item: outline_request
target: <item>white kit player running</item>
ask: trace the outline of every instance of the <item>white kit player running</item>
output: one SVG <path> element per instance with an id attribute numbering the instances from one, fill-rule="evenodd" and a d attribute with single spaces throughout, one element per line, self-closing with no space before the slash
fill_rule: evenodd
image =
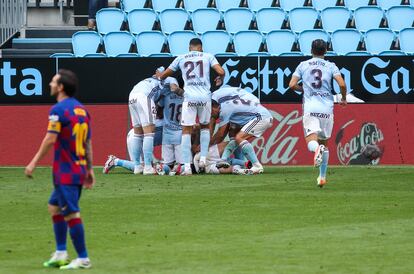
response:
<path id="1" fill-rule="evenodd" d="M 184 100 L 182 110 L 181 124 L 183 127 L 183 132 L 181 144 L 182 147 L 183 159 L 185 166 L 182 175 L 191 175 L 191 162 L 192 158 L 191 149 L 191 138 L 192 126 L 196 124 L 197 116 L 201 127 L 200 138 L 201 149 L 200 164 L 200 170 L 204 171 L 210 140 L 210 133 L 209 126 L 211 114 L 210 67 L 219 75 L 216 79 L 216 85 L 221 85 L 225 72 L 215 57 L 211 54 L 202 52 L 202 43 L 200 39 L 195 38 L 190 41 L 189 48 L 189 53 L 177 57 L 160 77 L 162 80 L 174 74 L 177 70 L 181 70 L 184 83 Z"/>
<path id="2" fill-rule="evenodd" d="M 162 82 L 158 79 L 164 70 L 163 66 L 156 70 L 156 71 L 153 77 L 142 80 L 136 85 L 134 87 L 129 96 L 129 109 L 134 130 L 133 143 L 132 141 L 133 159 L 135 166 L 134 173 L 137 174 L 143 172 L 144 175 L 151 175 L 156 173 L 156 172 L 152 165 L 153 157 L 153 143 L 155 127 L 154 122 L 155 121 L 157 112 L 155 103 L 161 95 L 161 94 L 170 90 L 170 88 L 175 89 L 178 87 L 178 83 L 175 78 L 169 77 Z M 144 166 L 143 171 L 140 162 L 141 151 L 143 152 L 144 160 Z"/>
<path id="3" fill-rule="evenodd" d="M 326 178 L 326 174 L 329 157 L 329 151 L 327 147 L 327 141 L 331 136 L 334 120 L 333 115 L 334 97 L 332 93 L 332 78 L 338 83 L 342 96 L 340 104 L 346 106 L 346 85 L 337 66 L 333 63 L 323 59 L 327 49 L 327 45 L 324 40 L 318 39 L 312 42 L 312 52 L 313 58 L 309 60 L 301 62 L 295 71 L 290 82 L 289 87 L 294 90 L 303 92 L 303 124 L 306 141 L 310 151 L 314 153 L 314 165 L 320 168 L 320 173 L 316 183 L 321 187 L 327 183 Z M 298 81 L 303 80 L 303 86 L 298 85 Z"/>

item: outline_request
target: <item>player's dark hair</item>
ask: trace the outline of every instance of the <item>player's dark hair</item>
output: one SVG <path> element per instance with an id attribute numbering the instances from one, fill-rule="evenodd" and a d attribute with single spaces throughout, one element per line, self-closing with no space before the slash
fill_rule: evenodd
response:
<path id="1" fill-rule="evenodd" d="M 321 56 L 325 55 L 325 54 L 327 50 L 327 44 L 324 40 L 320 39 L 317 39 L 312 42 L 312 54 L 317 56 Z"/>
<path id="2" fill-rule="evenodd" d="M 197 38 L 193 38 L 192 40 L 191 38 L 189 45 L 192 46 L 202 46 L 202 42 L 201 39 Z"/>
<path id="3" fill-rule="evenodd" d="M 221 107 L 220 106 L 220 105 L 217 101 L 213 100 L 211 102 L 213 108 Z"/>
<path id="4" fill-rule="evenodd" d="M 58 74 L 60 76 L 57 81 L 58 83 L 63 85 L 63 89 L 66 95 L 70 97 L 73 97 L 77 91 L 78 87 L 78 79 L 75 73 L 69 70 L 65 69 L 59 69 Z"/>

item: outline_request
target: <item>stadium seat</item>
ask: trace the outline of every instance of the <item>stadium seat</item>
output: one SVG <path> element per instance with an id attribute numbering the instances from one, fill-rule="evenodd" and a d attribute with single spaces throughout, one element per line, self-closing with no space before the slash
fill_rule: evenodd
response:
<path id="1" fill-rule="evenodd" d="M 295 8 L 302 7 L 304 6 L 305 2 L 304 0 L 280 0 L 279 3 L 281 8 L 286 11 L 290 11 Z"/>
<path id="2" fill-rule="evenodd" d="M 136 40 L 137 52 L 142 56 L 147 56 L 153 54 L 157 54 L 161 52 L 162 51 L 165 44 L 166 39 L 164 35 L 159 31 L 145 31 L 147 32 L 142 32 L 136 36 Z"/>
<path id="3" fill-rule="evenodd" d="M 399 31 L 405 28 L 412 27 L 414 22 L 414 8 L 409 6 L 395 6 L 397 7 L 392 7 L 387 11 L 386 16 L 387 14 L 388 25 L 391 30 L 395 31 Z"/>
<path id="4" fill-rule="evenodd" d="M 176 9 L 166 9 L 162 11 L 159 15 L 161 25 L 161 29 L 164 33 L 168 34 L 174 31 L 177 31 L 184 30 L 187 23 L 189 19 L 189 15 L 188 14 L 184 9 L 178 8 Z"/>
<path id="5" fill-rule="evenodd" d="M 232 8 L 236 8 L 240 7 L 240 0 L 215 0 L 217 9 L 223 12 L 227 11 L 227 10 Z"/>
<path id="6" fill-rule="evenodd" d="M 127 16 L 130 33 L 137 34 L 143 31 L 149 31 L 153 30 L 155 22 L 159 19 L 157 19 L 157 14 L 151 9 L 137 9 L 130 11 Z"/>
<path id="7" fill-rule="evenodd" d="M 383 51 L 378 54 L 381 56 L 404 56 L 407 54 L 402 51 L 398 50 L 386 50 L 388 51 Z"/>
<path id="8" fill-rule="evenodd" d="M 247 0 L 247 2 L 249 9 L 255 12 L 259 11 L 261 9 L 265 8 L 269 8 L 272 6 L 273 0 Z"/>
<path id="9" fill-rule="evenodd" d="M 256 52 L 254 53 L 249 53 L 245 56 L 252 57 L 266 57 L 271 55 L 267 52 Z"/>
<path id="10" fill-rule="evenodd" d="M 197 36 L 194 32 L 190 31 L 175 31 L 177 32 L 173 32 L 169 35 L 168 40 L 170 52 L 173 56 L 177 56 L 178 55 L 188 53 L 189 45 L 189 41 L 193 38 L 197 38 Z"/>
<path id="11" fill-rule="evenodd" d="M 121 3 L 121 7 L 123 11 L 128 13 L 133 10 L 136 9 L 140 9 L 144 8 L 145 4 L 146 4 L 147 0 L 122 0 Z"/>
<path id="12" fill-rule="evenodd" d="M 219 53 L 214 56 L 218 57 L 237 57 L 238 55 L 234 52 L 226 52 L 224 53 Z"/>
<path id="13" fill-rule="evenodd" d="M 381 8 L 373 6 L 368 6 L 366 7 L 361 7 L 356 9 L 354 13 L 355 25 L 358 30 L 362 32 L 365 32 L 371 29 L 379 28 L 382 20 L 384 16 L 384 14 Z"/>
<path id="14" fill-rule="evenodd" d="M 414 28 L 407 28 L 400 31 L 399 36 L 400 49 L 405 52 L 409 54 L 414 54 L 414 38 L 413 40 L 414 34 Z"/>
<path id="15" fill-rule="evenodd" d="M 190 0 L 184 0 L 184 7 L 188 12 L 192 12 L 198 9 L 207 8 L 210 1 L 211 0 L 196 0 L 198 1 Z"/>
<path id="16" fill-rule="evenodd" d="M 301 52 L 305 55 L 311 55 L 311 46 L 312 42 L 316 39 L 322 39 L 327 42 L 329 42 L 329 34 L 323 30 L 306 30 L 302 32 L 301 32 L 299 36 L 298 41 L 300 48 Z"/>
<path id="17" fill-rule="evenodd" d="M 49 56 L 51 58 L 74 58 L 75 56 L 74 54 L 70 53 L 55 53 Z"/>
<path id="18" fill-rule="evenodd" d="M 204 8 L 202 9 L 198 9 L 194 11 L 191 15 L 192 22 L 193 28 L 196 33 L 203 33 L 207 31 L 216 30 L 218 25 L 222 18 L 220 13 L 217 9 L 211 8 Z"/>
<path id="19" fill-rule="evenodd" d="M 316 10 L 320 11 L 326 8 L 330 7 L 334 7 L 338 1 L 339 0 L 312 0 L 312 5 Z"/>
<path id="20" fill-rule="evenodd" d="M 401 5 L 403 1 L 401 0 L 376 0 L 378 6 L 384 10 L 386 10 L 390 9 L 390 8 L 395 6 L 399 6 Z"/>
<path id="21" fill-rule="evenodd" d="M 229 44 L 231 41 L 231 37 L 226 31 L 222 30 L 216 30 L 214 31 L 209 31 L 205 32 L 202 36 L 203 50 L 212 54 L 214 54 L 225 53 Z"/>
<path id="22" fill-rule="evenodd" d="M 80 31 L 75 33 L 74 33 L 72 37 L 72 44 L 73 52 L 76 57 L 82 57 L 87 54 L 94 53 L 96 53 L 101 43 L 102 39 L 101 35 L 96 32 L 92 31 Z"/>
<path id="23" fill-rule="evenodd" d="M 283 53 L 282 53 L 278 56 L 283 57 L 300 57 L 305 55 L 301 52 L 285 52 Z"/>
<path id="24" fill-rule="evenodd" d="M 172 9 L 176 8 L 177 2 L 177 0 L 152 0 L 152 5 L 154 10 L 158 12 L 160 12 L 167 9 Z"/>
<path id="25" fill-rule="evenodd" d="M 149 57 L 172 57 L 174 56 L 170 53 L 153 53 L 155 54 L 150 54 Z"/>
<path id="26" fill-rule="evenodd" d="M 271 32 L 267 34 L 266 39 L 266 43 L 268 52 L 272 55 L 277 56 L 285 52 L 290 52 L 296 40 L 296 36 L 295 33 L 289 30 L 277 30 Z"/>
<path id="27" fill-rule="evenodd" d="M 140 57 L 140 55 L 136 53 L 121 53 L 123 54 L 119 54 L 115 57 L 124 58 L 135 58 Z"/>
<path id="28" fill-rule="evenodd" d="M 283 24 L 286 19 L 286 14 L 282 9 L 278 8 L 264 8 L 259 10 L 256 14 L 256 19 L 258 30 L 263 33 L 268 33 L 274 30 L 278 30 L 282 28 Z"/>
<path id="29" fill-rule="evenodd" d="M 117 31 L 121 30 L 121 28 L 123 24 L 125 19 L 125 15 L 123 11 L 117 8 L 105 8 L 100 10 L 96 13 L 96 17 L 97 29 L 101 34 L 106 34 L 109 32 Z"/>
<path id="30" fill-rule="evenodd" d="M 135 44 L 135 40 L 133 35 L 126 31 L 121 31 L 119 32 L 111 32 L 106 34 L 103 38 L 106 53 L 108 57 L 114 57 L 120 54 L 129 53 L 130 50 L 132 45 Z"/>
<path id="31" fill-rule="evenodd" d="M 82 57 L 86 58 L 104 58 L 109 57 L 104 53 L 89 53 L 91 54 L 87 54 Z"/>
<path id="32" fill-rule="evenodd" d="M 338 54 L 336 52 L 332 51 L 327 51 L 325 55 L 326 56 L 338 56 Z"/>
<path id="33" fill-rule="evenodd" d="M 314 9 L 310 7 L 303 7 L 301 8 L 295 8 L 290 11 L 289 16 L 290 26 L 291 30 L 297 32 L 301 32 L 305 30 L 314 29 L 315 24 L 318 18 L 318 12 Z"/>
<path id="34" fill-rule="evenodd" d="M 343 7 L 328 7 L 321 12 L 320 17 L 321 15 L 322 26 L 324 30 L 328 32 L 332 32 L 339 29 L 345 29 L 351 16 L 351 13 L 347 8 Z"/>
<path id="35" fill-rule="evenodd" d="M 250 26 L 251 22 L 254 18 L 254 15 L 249 9 L 245 8 L 234 8 L 227 10 L 224 14 L 224 20 L 226 29 L 228 32 L 233 34 L 240 31 L 248 30 Z"/>
<path id="36" fill-rule="evenodd" d="M 233 38 L 235 51 L 239 56 L 245 56 L 250 53 L 254 53 L 259 52 L 261 46 L 263 41 L 263 38 L 260 32 L 255 30 L 251 30 L 249 31 L 241 31 L 236 33 Z"/>
<path id="37" fill-rule="evenodd" d="M 362 37 L 361 33 L 357 30 L 353 29 L 341 29 L 343 30 L 338 30 L 333 32 L 331 35 L 331 41 L 333 50 L 339 55 L 344 55 L 349 52 L 356 51 L 362 38 Z"/>
<path id="38" fill-rule="evenodd" d="M 349 56 L 372 56 L 369 52 L 363 51 L 352 51 L 354 52 L 349 52 L 346 54 L 344 55 Z"/>
<path id="39" fill-rule="evenodd" d="M 365 43 L 367 51 L 371 53 L 372 54 L 378 54 L 383 51 L 390 50 L 390 49 L 395 38 L 395 34 L 390 30 L 386 29 L 372 29 L 368 31 L 367 31 L 365 35 Z"/>
<path id="40" fill-rule="evenodd" d="M 346 7 L 351 10 L 355 10 L 360 7 L 367 6 L 369 5 L 370 1 L 371 0 L 344 0 L 345 7 Z"/>

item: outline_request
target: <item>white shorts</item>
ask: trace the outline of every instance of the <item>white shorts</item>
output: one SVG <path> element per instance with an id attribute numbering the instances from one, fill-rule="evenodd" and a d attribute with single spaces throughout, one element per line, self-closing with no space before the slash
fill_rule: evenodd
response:
<path id="1" fill-rule="evenodd" d="M 216 166 L 217 162 L 221 160 L 219 150 L 217 145 L 214 145 L 209 148 L 208 156 L 206 160 L 206 170 L 205 170 L 207 174 L 220 174 L 219 170 Z M 193 162 L 196 170 L 198 173 L 199 167 L 200 153 L 197 153 L 194 158 Z"/>
<path id="2" fill-rule="evenodd" d="M 196 100 L 186 101 L 186 99 L 185 99 L 182 105 L 182 112 L 181 125 L 184 126 L 192 126 L 196 124 L 196 119 L 198 116 L 199 122 L 200 124 L 205 125 L 210 123 L 211 113 L 211 100 Z"/>
<path id="3" fill-rule="evenodd" d="M 272 127 L 273 119 L 271 118 L 263 118 L 259 116 L 253 119 L 242 127 L 241 131 L 254 136 L 257 137 L 261 137 L 265 131 L 271 127 Z"/>
<path id="4" fill-rule="evenodd" d="M 144 127 L 155 123 L 156 117 L 156 108 L 155 104 L 153 100 L 144 95 L 139 93 L 136 93 L 129 97 L 129 109 L 132 123 L 133 127 Z"/>
<path id="5" fill-rule="evenodd" d="M 163 163 L 169 165 L 175 163 L 183 163 L 182 158 L 182 154 L 181 145 L 163 144 L 162 147 L 162 153 Z"/>
<path id="6" fill-rule="evenodd" d="M 305 137 L 315 133 L 317 134 L 319 139 L 325 140 L 330 138 L 332 133 L 333 125 L 333 114 L 317 113 L 305 113 L 303 117 L 303 124 Z"/>

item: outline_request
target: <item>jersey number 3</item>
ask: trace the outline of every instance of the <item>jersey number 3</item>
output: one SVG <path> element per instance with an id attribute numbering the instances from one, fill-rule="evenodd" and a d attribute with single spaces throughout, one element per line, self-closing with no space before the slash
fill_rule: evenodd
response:
<path id="1" fill-rule="evenodd" d="M 73 134 L 71 135 L 75 136 L 76 155 L 79 157 L 84 157 L 85 155 L 85 149 L 84 144 L 86 140 L 88 133 L 88 124 L 86 123 L 76 123 L 73 128 Z"/>
<path id="2" fill-rule="evenodd" d="M 186 68 L 186 79 L 188 80 L 193 79 L 197 76 L 194 74 L 194 70 L 198 65 L 199 70 L 199 74 L 200 78 L 203 78 L 204 74 L 203 67 L 203 62 L 201 59 L 200 61 L 194 62 L 189 61 L 184 63 L 184 67 Z"/>

